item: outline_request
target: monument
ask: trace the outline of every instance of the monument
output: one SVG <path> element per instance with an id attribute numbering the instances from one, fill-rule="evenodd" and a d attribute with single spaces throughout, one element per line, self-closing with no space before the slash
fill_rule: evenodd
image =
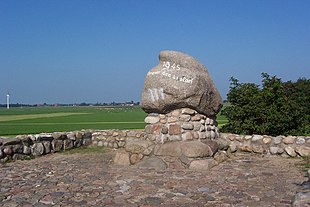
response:
<path id="1" fill-rule="evenodd" d="M 147 125 L 145 129 L 151 140 L 163 143 L 169 141 L 181 141 L 197 139 L 214 139 L 219 137 L 216 119 L 216 115 L 222 107 L 222 99 L 211 78 L 206 67 L 204 66 L 194 58 L 186 54 L 175 51 L 162 51 L 159 55 L 159 63 L 147 73 L 142 93 L 141 107 L 149 114 L 145 119 Z"/>
<path id="2" fill-rule="evenodd" d="M 148 115 L 145 119 L 146 125 L 143 139 L 130 140 L 126 142 L 125 150 L 118 153 L 114 160 L 114 163 L 124 165 L 133 165 L 160 170 L 167 168 L 183 169 L 187 168 L 195 170 L 207 170 L 225 160 L 227 156 L 223 151 L 216 120 L 216 115 L 222 107 L 222 99 L 213 82 L 206 68 L 194 58 L 186 54 L 175 51 L 162 51 L 159 55 L 159 63 L 147 73 L 143 87 L 141 105 Z"/>

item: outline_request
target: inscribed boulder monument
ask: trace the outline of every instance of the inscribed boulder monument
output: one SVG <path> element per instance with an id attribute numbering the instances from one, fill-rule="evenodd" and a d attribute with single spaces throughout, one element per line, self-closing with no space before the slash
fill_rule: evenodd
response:
<path id="1" fill-rule="evenodd" d="M 159 64 L 150 70 L 147 74 L 143 87 L 141 104 L 142 108 L 148 113 L 168 113 L 176 109 L 185 108 L 190 108 L 196 110 L 196 111 L 209 117 L 213 117 L 218 113 L 222 106 L 222 99 L 213 82 L 208 72 L 206 67 L 199 62 L 193 57 L 181 52 L 173 51 L 161 51 L 159 55 Z"/>

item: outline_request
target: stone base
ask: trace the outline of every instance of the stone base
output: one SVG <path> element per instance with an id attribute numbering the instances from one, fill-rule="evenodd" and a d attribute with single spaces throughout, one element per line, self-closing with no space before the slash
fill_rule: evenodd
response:
<path id="1" fill-rule="evenodd" d="M 113 162 L 117 165 L 129 166 L 130 165 L 135 165 L 141 168 L 152 168 L 156 170 L 163 170 L 167 168 L 176 169 L 186 169 L 186 168 L 194 170 L 207 170 L 211 168 L 219 163 L 224 161 L 228 157 L 225 151 L 219 151 L 217 142 L 210 140 L 203 140 L 204 142 L 200 140 L 192 140 L 176 142 L 169 142 L 162 144 L 153 144 L 155 143 L 150 141 L 144 140 L 138 140 L 132 141 L 126 143 L 125 150 L 118 151 Z"/>
<path id="2" fill-rule="evenodd" d="M 147 139 L 153 141 L 157 143 L 164 143 L 170 141 L 179 141 L 203 139 L 214 139 L 219 137 L 216 119 L 215 117 L 207 117 L 204 115 L 200 114 L 196 111 L 188 108 L 181 108 L 183 109 L 178 109 L 166 114 L 157 114 L 153 113 L 148 115 L 145 119 L 146 124 L 145 131 Z"/>

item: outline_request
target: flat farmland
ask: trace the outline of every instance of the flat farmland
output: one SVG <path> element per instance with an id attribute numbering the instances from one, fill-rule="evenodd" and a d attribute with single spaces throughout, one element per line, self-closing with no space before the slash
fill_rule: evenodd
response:
<path id="1" fill-rule="evenodd" d="M 22 134 L 30 134 L 61 131 L 71 131 L 85 129 L 142 129 L 145 127 L 144 118 L 148 115 L 139 107 L 100 107 L 90 106 L 88 107 L 35 107 L 11 108 L 8 110 L 5 108 L 0 108 L 0 136 L 12 136 Z M 226 117 L 218 115 L 219 128 L 227 122 Z"/>
<path id="2" fill-rule="evenodd" d="M 3 136 L 9 135 L 28 134 L 47 132 L 64 131 L 69 131 L 85 129 L 142 129 L 145 127 L 144 120 L 146 113 L 139 107 L 116 107 L 112 108 L 108 107 L 26 107 L 24 108 L 11 108 L 8 110 L 5 108 L 0 108 L 0 135 Z"/>

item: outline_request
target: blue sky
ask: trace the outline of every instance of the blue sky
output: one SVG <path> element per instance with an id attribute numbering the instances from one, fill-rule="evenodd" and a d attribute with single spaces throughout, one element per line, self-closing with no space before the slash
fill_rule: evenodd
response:
<path id="1" fill-rule="evenodd" d="M 296 80 L 300 77 L 310 77 L 310 0 L 226 0 L 187 0 L 64 0 L 1 0 L 0 5 L 0 103 L 5 103 L 7 91 L 11 93 L 11 100 L 15 103 L 60 103 L 140 101 L 140 97 L 144 79 L 148 71 L 158 63 L 158 55 L 161 50 L 175 50 L 184 52 L 193 56 L 206 66 L 222 96 L 225 100 L 229 87 L 229 78 L 233 76 L 243 82 L 252 82 L 260 84 L 262 71 L 275 75 L 285 80 Z"/>

